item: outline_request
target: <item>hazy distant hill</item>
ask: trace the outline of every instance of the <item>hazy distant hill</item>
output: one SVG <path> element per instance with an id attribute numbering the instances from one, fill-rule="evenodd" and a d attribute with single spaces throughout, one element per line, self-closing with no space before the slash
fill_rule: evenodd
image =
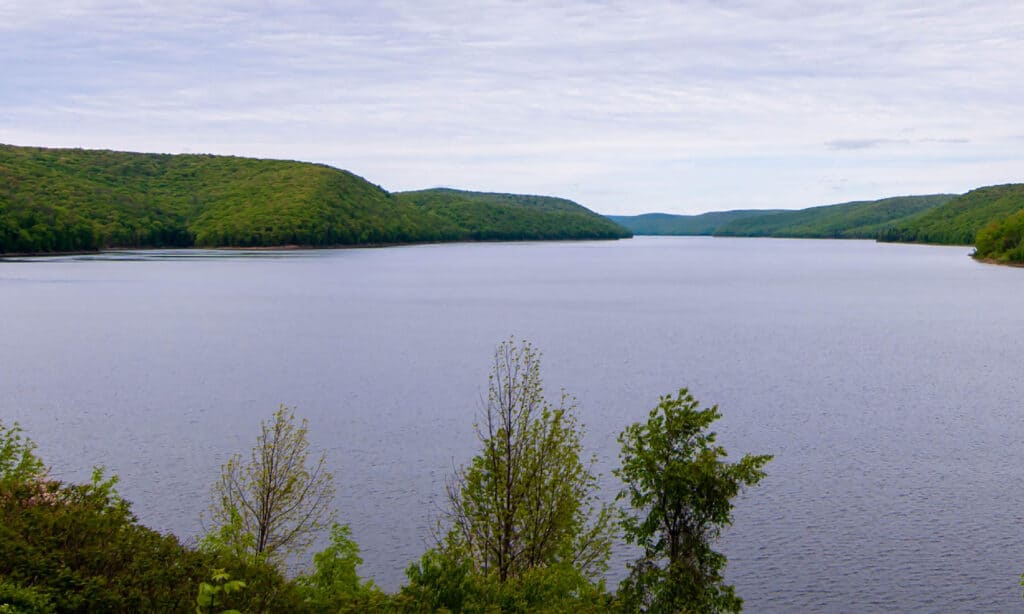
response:
<path id="1" fill-rule="evenodd" d="M 317 246 L 482 239 L 538 239 L 607 238 L 629 236 L 629 232 L 577 204 L 555 199 L 439 191 L 424 204 L 409 196 L 395 196 L 347 171 L 312 163 L 204 155 L 170 155 L 72 149 L 48 149 L 0 145 L 0 253 L 93 250 L 107 247 L 274 246 L 291 244 Z"/>
<path id="2" fill-rule="evenodd" d="M 822 238 L 875 238 L 886 228 L 913 215 L 938 206 L 951 200 L 955 195 L 939 194 L 935 195 L 894 197 L 871 201 L 859 201 L 815 207 L 800 210 L 770 213 L 759 216 L 749 216 L 734 220 L 716 229 L 715 236 Z"/>
<path id="3" fill-rule="evenodd" d="M 886 241 L 975 245 L 977 258 L 1006 263 L 1024 263 L 1024 184 L 1007 184 L 979 188 L 958 196 L 946 194 L 896 197 L 872 201 L 860 201 L 793 211 L 764 211 L 750 210 L 715 212 L 692 216 L 684 216 L 656 213 L 634 216 L 607 216 L 640 234 L 702 235 L 753 237 L 864 238 Z"/>
<path id="4" fill-rule="evenodd" d="M 584 238 L 601 239 L 624 238 L 633 236 L 629 230 L 572 201 L 553 197 L 464 191 L 444 188 L 395 193 L 394 197 L 400 204 L 411 205 L 454 224 L 464 233 L 461 238 L 472 240 L 573 239 Z"/>
<path id="5" fill-rule="evenodd" d="M 979 232 L 989 224 L 1005 219 L 1024 208 L 1024 184 L 1008 184 L 978 188 L 952 199 L 941 206 L 891 225 L 880 234 L 880 240 L 890 241 L 969 245 L 974 243 Z"/>
<path id="6" fill-rule="evenodd" d="M 651 213 L 633 216 L 623 216 L 611 215 L 605 216 L 613 221 L 627 228 L 637 235 L 712 235 L 715 230 L 724 225 L 735 220 L 777 212 L 777 210 L 733 210 L 731 211 L 712 212 L 696 215 L 681 215 L 661 213 Z"/>

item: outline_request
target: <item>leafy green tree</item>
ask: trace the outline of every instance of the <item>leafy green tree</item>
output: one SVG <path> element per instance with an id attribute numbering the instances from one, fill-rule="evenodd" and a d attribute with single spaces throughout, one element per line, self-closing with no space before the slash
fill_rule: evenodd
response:
<path id="1" fill-rule="evenodd" d="M 0 611 L 41 612 L 168 612 L 193 610 L 195 603 L 195 588 L 214 568 L 223 568 L 247 583 L 248 591 L 231 598 L 238 609 L 249 612 L 306 611 L 297 591 L 277 570 L 260 562 L 244 561 L 230 554 L 203 552 L 182 545 L 174 535 L 163 535 L 139 524 L 128 504 L 116 491 L 117 477 L 107 477 L 97 468 L 89 482 L 82 484 L 65 483 L 46 477 L 43 462 L 34 455 L 35 444 L 15 429 L 0 429 L 0 516 Z"/>
<path id="2" fill-rule="evenodd" d="M 67 612 L 122 611 L 171 611 L 183 609 L 190 601 L 190 589 L 203 566 L 201 557 L 185 548 L 172 536 L 164 536 L 137 524 L 127 502 L 118 496 L 114 488 L 116 480 L 96 471 L 91 482 L 84 484 L 64 484 L 54 480 L 7 481 L 0 484 L 0 577 L 13 591 L 0 590 L 0 603 L 8 602 L 19 611 L 46 611 L 31 605 L 33 601 L 50 604 L 53 611 Z"/>
<path id="3" fill-rule="evenodd" d="M 469 612 L 475 610 L 471 605 L 477 601 L 478 581 L 474 574 L 472 562 L 463 553 L 463 549 L 454 542 L 451 532 L 442 543 L 424 553 L 419 561 L 410 564 L 405 573 L 410 583 L 402 587 L 399 597 L 405 611 L 416 612 L 436 612 L 440 611 L 461 612 Z"/>
<path id="4" fill-rule="evenodd" d="M 407 572 L 412 583 L 406 594 L 433 595 L 434 606 L 460 610 L 466 608 L 449 600 L 506 601 L 513 596 L 539 606 L 545 589 L 560 586 L 577 595 L 581 585 L 600 591 L 599 577 L 606 568 L 613 529 L 611 508 L 596 501 L 596 477 L 589 463 L 582 461 L 582 429 L 576 419 L 574 401 L 563 392 L 558 406 L 553 406 L 544 398 L 539 353 L 528 343 L 511 339 L 500 344 L 495 353 L 488 394 L 476 431 L 482 448 L 468 467 L 461 467 L 447 485 L 450 527 L 443 542 Z"/>
<path id="5" fill-rule="evenodd" d="M 402 612 L 457 612 L 466 614 L 519 613 L 596 613 L 609 611 L 611 604 L 602 582 L 594 582 L 569 563 L 562 562 L 527 570 L 518 577 L 501 582 L 495 575 L 482 575 L 474 571 L 472 564 L 454 544 L 449 543 L 425 553 L 420 560 L 410 565 L 406 572 L 409 582 L 392 601 L 395 608 Z"/>
<path id="6" fill-rule="evenodd" d="M 0 422 L 0 483 L 22 483 L 34 480 L 40 480 L 46 475 L 46 469 L 43 463 L 34 453 L 36 445 L 33 441 L 23 437 L 21 427 L 16 422 L 11 428 L 5 428 L 2 422 Z"/>
<path id="7" fill-rule="evenodd" d="M 675 396 L 662 396 L 646 421 L 628 426 L 619 436 L 621 467 L 615 473 L 626 485 L 618 497 L 627 499 L 633 511 L 622 521 L 626 542 L 642 547 L 642 556 L 630 565 L 630 574 L 620 586 L 618 595 L 624 610 L 654 612 L 739 612 L 743 604 L 732 586 L 725 584 L 722 574 L 727 558 L 711 548 L 723 527 L 732 523 L 733 500 L 744 487 L 756 484 L 765 476 L 763 468 L 773 457 L 746 455 L 737 463 L 725 463 L 726 451 L 716 443 L 716 434 L 707 429 L 721 416 L 717 405 L 703 410 L 685 388 Z"/>
<path id="8" fill-rule="evenodd" d="M 16 614 L 20 613 L 45 614 L 56 612 L 55 608 L 47 595 L 34 588 L 27 588 L 0 578 L 0 614 Z"/>
<path id="9" fill-rule="evenodd" d="M 350 526 L 336 523 L 331 528 L 331 544 L 324 550 L 313 556 L 314 568 L 311 574 L 297 578 L 297 582 L 304 596 L 306 603 L 315 611 L 333 612 L 354 611 L 374 611 L 384 609 L 388 602 L 388 596 L 376 587 L 372 581 L 363 582 L 358 575 L 357 569 L 363 562 L 360 556 L 360 548 L 351 536 Z"/>
<path id="10" fill-rule="evenodd" d="M 582 429 L 576 418 L 574 400 L 563 392 L 556 408 L 544 398 L 540 369 L 540 354 L 527 342 L 517 343 L 512 339 L 499 345 L 495 353 L 487 400 L 476 430 L 482 449 L 469 466 L 460 469 L 446 487 L 456 542 L 462 545 L 478 573 L 495 575 L 501 583 L 528 570 L 567 561 L 589 577 L 595 577 L 605 570 L 611 544 L 611 509 L 597 504 L 596 477 L 582 458 Z"/>
<path id="11" fill-rule="evenodd" d="M 222 569 L 214 569 L 212 576 L 213 583 L 204 582 L 200 583 L 196 603 L 196 614 L 211 614 L 222 608 L 227 597 L 245 589 L 246 583 L 240 580 L 231 580 L 229 573 Z M 241 614 L 237 609 L 222 609 L 219 614 Z"/>
<path id="12" fill-rule="evenodd" d="M 261 421 L 261 432 L 247 462 L 237 453 L 223 466 L 221 478 L 213 485 L 213 500 L 210 510 L 215 525 L 204 539 L 204 548 L 245 555 L 256 560 L 264 560 L 282 569 L 291 556 L 297 556 L 306 550 L 320 531 L 330 525 L 334 517 L 331 505 L 335 491 L 332 474 L 325 469 L 326 453 L 322 453 L 314 463 L 309 462 L 308 424 L 306 420 L 297 421 L 293 410 L 281 404 L 268 423 Z"/>

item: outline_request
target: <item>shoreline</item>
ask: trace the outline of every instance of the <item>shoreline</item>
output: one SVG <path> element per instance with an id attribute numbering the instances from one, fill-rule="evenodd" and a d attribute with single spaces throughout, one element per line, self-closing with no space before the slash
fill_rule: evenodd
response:
<path id="1" fill-rule="evenodd" d="M 979 263 L 997 266 L 1005 266 L 1017 268 L 1024 268 L 1024 262 L 1004 261 L 998 260 L 991 258 L 979 258 L 972 256 L 972 259 Z"/>
<path id="2" fill-rule="evenodd" d="M 84 255 L 97 255 L 133 252 L 172 251 L 197 250 L 235 252 L 248 251 L 263 251 L 270 252 L 279 251 L 322 250 L 369 249 L 409 246 L 485 243 L 542 243 L 600 241 L 616 241 L 630 239 L 634 237 L 609 237 L 603 238 L 582 237 L 576 238 L 542 239 L 498 239 L 438 241 L 424 241 L 381 243 L 346 244 L 321 246 L 290 244 L 275 246 L 222 246 L 206 247 L 200 246 L 178 247 L 114 247 L 88 251 L 14 252 L 0 252 L 0 263 L 9 258 L 39 258 Z"/>

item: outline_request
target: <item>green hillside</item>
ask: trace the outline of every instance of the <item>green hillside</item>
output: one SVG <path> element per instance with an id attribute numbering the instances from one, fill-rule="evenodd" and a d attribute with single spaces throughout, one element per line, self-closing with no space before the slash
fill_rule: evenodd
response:
<path id="1" fill-rule="evenodd" d="M 887 228 L 879 236 L 880 240 L 886 241 L 968 245 L 974 243 L 979 231 L 991 223 L 1008 217 L 1024 208 L 1024 184 L 1007 184 L 979 188 L 957 197 L 941 206 L 906 219 Z"/>
<path id="2" fill-rule="evenodd" d="M 411 206 L 442 219 L 460 229 L 463 240 L 524 240 L 547 239 L 602 239 L 625 238 L 632 236 L 630 231 L 570 200 L 551 197 L 462 191 L 444 188 L 395 193 L 394 197 L 399 204 Z"/>
<path id="3" fill-rule="evenodd" d="M 976 247 L 975 258 L 1003 263 L 1024 264 L 1024 207 L 1015 213 L 1005 218 L 994 221 L 978 232 L 975 243 Z"/>
<path id="4" fill-rule="evenodd" d="M 0 253 L 96 250 L 109 247 L 240 247 L 294 245 L 321 246 L 484 239 L 563 239 L 628 237 L 630 233 L 573 202 L 531 196 L 489 195 L 443 191 L 423 204 L 408 196 L 395 196 L 349 172 L 318 164 L 221 156 L 148 154 L 73 149 L 47 149 L 0 145 Z"/>
<path id="5" fill-rule="evenodd" d="M 696 215 L 680 215 L 661 213 L 651 213 L 633 216 L 617 216 L 613 215 L 605 216 L 613 221 L 627 228 L 637 235 L 676 235 L 680 236 L 699 235 L 711 235 L 719 228 L 726 224 L 735 220 L 778 212 L 778 210 L 733 210 L 729 211 L 712 212 Z"/>
<path id="6" fill-rule="evenodd" d="M 819 238 L 875 238 L 884 230 L 896 222 L 923 211 L 929 210 L 953 199 L 955 195 L 940 194 L 936 195 L 894 197 L 871 201 L 859 201 L 815 207 L 800 210 L 771 213 L 765 215 L 736 219 L 720 227 L 713 233 L 717 236 Z"/>

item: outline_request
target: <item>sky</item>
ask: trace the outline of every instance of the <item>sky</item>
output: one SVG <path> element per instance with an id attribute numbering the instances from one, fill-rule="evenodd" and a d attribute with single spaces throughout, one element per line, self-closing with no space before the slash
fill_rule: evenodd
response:
<path id="1" fill-rule="evenodd" d="M 1024 181 L 1024 3 L 999 1 L 665 1 L 352 1 L 0 0 L 0 144 L 177 153 L 208 153 L 313 161 L 349 170 L 391 191 L 438 187 L 562 196 L 608 215 L 656 211 L 685 214 L 740 208 L 792 208 L 909 194 L 959 193 L 985 185 Z"/>

